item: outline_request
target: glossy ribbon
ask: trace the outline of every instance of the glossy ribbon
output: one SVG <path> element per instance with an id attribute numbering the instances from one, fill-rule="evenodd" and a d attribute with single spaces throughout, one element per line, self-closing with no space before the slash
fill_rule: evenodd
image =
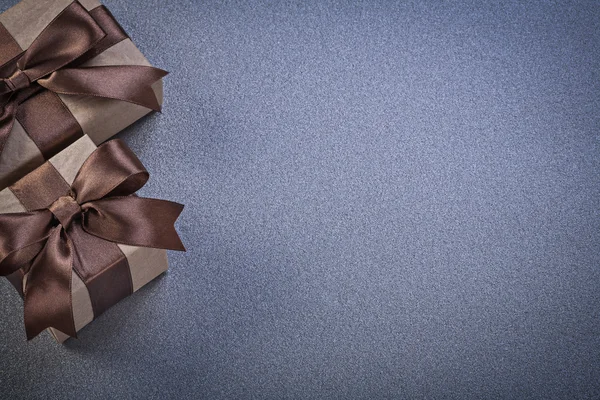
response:
<path id="1" fill-rule="evenodd" d="M 12 129 L 19 105 L 42 89 L 46 89 L 57 94 L 94 96 L 125 101 L 159 111 L 160 106 L 150 85 L 167 75 L 165 71 L 153 67 L 124 65 L 112 66 L 78 67 L 80 63 L 95 52 L 95 48 L 102 45 L 102 41 L 107 35 L 84 7 L 75 1 L 62 11 L 40 34 L 26 50 L 0 67 L 0 156 Z"/>
<path id="2" fill-rule="evenodd" d="M 27 338 L 31 339 L 47 328 L 52 327 L 76 338 L 71 299 L 71 278 L 77 252 L 76 243 L 85 243 L 86 236 L 111 242 L 136 246 L 180 250 L 185 250 L 173 225 L 184 207 L 179 204 L 162 200 L 137 197 L 133 194 L 147 182 L 149 175 L 132 151 L 120 140 L 112 140 L 102 145 L 88 158 L 79 171 L 69 191 L 57 199 L 47 208 L 25 213 L 0 214 L 0 275 L 7 276 L 22 268 L 27 275 L 24 293 L 24 316 Z M 44 186 L 43 181 L 38 183 L 42 191 Z"/>

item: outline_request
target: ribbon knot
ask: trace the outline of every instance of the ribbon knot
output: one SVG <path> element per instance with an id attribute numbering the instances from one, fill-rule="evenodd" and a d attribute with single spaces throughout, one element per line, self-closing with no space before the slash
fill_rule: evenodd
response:
<path id="1" fill-rule="evenodd" d="M 162 200 L 138 197 L 133 194 L 146 184 L 149 175 L 139 160 L 121 140 L 112 140 L 98 147 L 83 164 L 71 186 L 47 208 L 24 213 L 0 214 L 0 275 L 10 275 L 21 269 L 27 274 L 24 293 L 24 312 L 27 337 L 31 339 L 48 327 L 53 327 L 71 336 L 76 336 L 72 310 L 71 289 L 71 279 L 73 271 L 81 277 L 86 268 L 78 266 L 84 252 L 90 257 L 102 257 L 102 243 L 109 242 L 134 246 L 181 250 L 185 249 L 173 225 L 184 207 L 179 204 Z M 101 287 L 101 296 L 111 296 L 110 290 Z M 38 185 L 42 188 L 47 184 L 41 177 Z M 62 227 L 56 227 L 57 219 Z"/>
<path id="2" fill-rule="evenodd" d="M 82 212 L 81 206 L 79 204 L 71 194 L 67 195 L 59 198 L 48 208 L 61 225 L 66 231 L 75 218 L 79 217 Z"/>
<path id="3" fill-rule="evenodd" d="M 10 91 L 15 92 L 19 90 L 24 89 L 30 86 L 31 82 L 29 78 L 25 72 L 17 68 L 17 69 L 10 77 L 3 79 L 5 83 Z"/>
<path id="4" fill-rule="evenodd" d="M 25 51 L 15 58 L 0 66 L 0 156 L 10 135 L 19 105 L 38 90 L 44 89 L 62 95 L 84 95 L 130 102 L 157 111 L 161 110 L 151 85 L 166 75 L 166 71 L 148 66 L 136 65 L 94 66 L 81 66 L 87 54 L 96 50 L 107 35 L 90 14 L 79 2 L 74 1 L 61 12 L 40 34 Z"/>

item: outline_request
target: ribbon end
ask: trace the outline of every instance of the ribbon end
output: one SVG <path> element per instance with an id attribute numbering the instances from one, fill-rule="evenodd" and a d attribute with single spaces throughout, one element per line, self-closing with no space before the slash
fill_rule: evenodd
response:
<path id="1" fill-rule="evenodd" d="M 27 341 L 31 341 L 32 340 L 36 337 L 42 332 L 34 332 L 27 330 L 26 329 L 26 333 Z"/>
<path id="2" fill-rule="evenodd" d="M 138 104 L 146 107 L 156 112 L 161 113 L 162 113 L 162 106 L 159 102 L 154 92 L 151 87 L 148 87 L 145 91 L 147 92 L 145 98 L 146 96 L 147 100 L 145 104 L 139 103 Z"/>
<path id="3" fill-rule="evenodd" d="M 161 79 L 168 75 L 169 73 L 168 71 L 160 69 L 161 68 L 155 68 L 157 71 L 158 79 Z"/>
<path id="4" fill-rule="evenodd" d="M 30 341 L 37 337 L 39 334 L 43 332 L 47 328 L 35 329 L 28 329 L 26 326 L 26 333 L 27 341 Z M 77 332 L 73 330 L 72 332 L 63 332 L 63 330 L 56 328 L 54 329 L 56 329 L 61 333 L 65 334 L 71 338 L 78 339 Z M 54 338 L 58 341 L 62 342 L 63 340 L 59 339 L 53 332 L 50 332 Z"/>
<path id="5" fill-rule="evenodd" d="M 162 106 L 159 102 L 153 89 L 149 85 L 145 90 L 144 98 L 147 98 L 146 104 L 141 103 L 141 105 L 145 106 L 157 112 L 162 113 Z M 157 82 L 168 74 L 168 72 L 164 70 L 154 67 L 150 67 L 150 71 L 154 74 L 153 75 L 149 82 L 153 83 Z"/>
<path id="6" fill-rule="evenodd" d="M 26 326 L 26 333 L 27 341 L 31 341 L 35 338 L 46 329 L 53 328 L 66 335 L 72 338 L 78 339 L 77 333 L 73 327 L 72 331 L 70 328 L 66 329 L 64 327 L 61 329 L 52 327 L 42 328 L 37 328 L 33 329 Z M 59 340 L 54 333 L 51 332 L 52 336 Z"/>
<path id="7" fill-rule="evenodd" d="M 177 247 L 173 250 L 186 252 L 187 251 L 182 241 L 174 227 L 174 223 L 173 225 L 174 233 L 174 237 L 177 239 L 178 243 Z M 175 203 L 175 204 L 178 209 L 178 211 L 176 215 L 176 218 L 174 222 L 177 220 L 184 209 L 184 205 L 179 203 Z"/>
<path id="8" fill-rule="evenodd" d="M 184 245 L 179 237 L 178 238 L 178 243 L 173 248 L 173 250 L 178 251 L 186 252 L 187 251 Z"/>

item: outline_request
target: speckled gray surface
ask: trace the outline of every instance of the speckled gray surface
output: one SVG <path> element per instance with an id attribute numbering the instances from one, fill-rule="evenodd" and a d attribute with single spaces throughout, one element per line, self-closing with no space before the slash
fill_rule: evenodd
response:
<path id="1" fill-rule="evenodd" d="M 178 227 L 189 249 L 186 254 L 170 253 L 171 271 L 102 316 L 66 346 L 56 345 L 47 334 L 27 344 L 23 333 L 21 301 L 6 281 L 0 281 L 0 397 L 10 399 L 204 398 L 337 399 L 600 399 L 600 2 L 394 2 L 260 1 L 109 0 L 105 2 L 153 64 L 169 70 L 164 113 L 146 119 L 121 134 L 153 174 L 142 194 L 181 201 L 187 205 Z M 0 9 L 5 10 L 14 0 L 0 0 Z"/>

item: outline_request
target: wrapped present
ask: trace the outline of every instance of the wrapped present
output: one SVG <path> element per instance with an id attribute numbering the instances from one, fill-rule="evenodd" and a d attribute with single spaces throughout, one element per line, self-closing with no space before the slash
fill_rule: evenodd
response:
<path id="1" fill-rule="evenodd" d="M 173 226 L 184 206 L 168 201 L 138 197 L 134 193 L 146 183 L 149 175 L 140 162 L 124 143 L 118 139 L 106 142 L 97 148 L 88 136 L 83 136 L 70 146 L 12 185 L 0 192 L 0 275 L 7 276 L 24 298 L 24 319 L 27 336 L 30 340 L 48 327 L 60 343 L 70 336 L 76 337 L 76 332 L 113 305 L 165 271 L 168 267 L 165 249 L 185 250 Z"/>
<path id="2" fill-rule="evenodd" d="M 24 0 L 0 15 L 0 190 L 11 184 L 49 159 L 84 135 L 89 136 L 95 144 L 99 144 L 153 110 L 159 110 L 162 102 L 162 78 L 167 72 L 151 66 L 106 8 L 95 0 Z"/>

